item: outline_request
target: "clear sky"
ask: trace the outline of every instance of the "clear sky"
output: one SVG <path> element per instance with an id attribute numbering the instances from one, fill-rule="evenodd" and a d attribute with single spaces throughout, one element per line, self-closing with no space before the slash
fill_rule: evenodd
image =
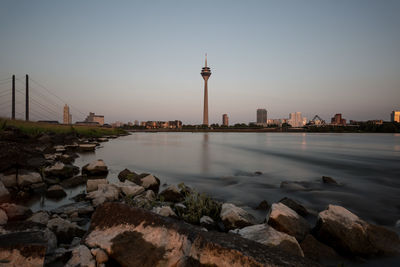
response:
<path id="1" fill-rule="evenodd" d="M 208 52 L 208 62 L 212 72 L 209 82 L 209 101 L 210 123 L 221 122 L 223 112 L 228 114 L 232 123 L 255 121 L 257 108 L 267 108 L 269 118 L 285 118 L 291 112 L 300 111 L 310 119 L 316 114 L 327 120 L 336 113 L 343 113 L 344 118 L 357 120 L 378 119 L 389 120 L 390 111 L 400 108 L 400 1 L 337 0 L 215 1 L 74 1 L 42 0 L 30 1 L 0 0 L 0 81 L 15 73 L 21 81 L 17 85 L 23 91 L 23 75 L 28 74 L 36 81 L 72 106 L 74 120 L 83 119 L 83 114 L 91 111 L 105 116 L 105 121 L 181 120 L 185 123 L 202 123 L 203 82 L 200 72 L 204 62 L 204 54 Z M 62 113 L 60 100 L 59 107 L 54 115 L 61 121 Z M 9 111 L 0 108 L 1 115 L 9 115 Z M 20 113 L 24 107 L 18 106 Z"/>

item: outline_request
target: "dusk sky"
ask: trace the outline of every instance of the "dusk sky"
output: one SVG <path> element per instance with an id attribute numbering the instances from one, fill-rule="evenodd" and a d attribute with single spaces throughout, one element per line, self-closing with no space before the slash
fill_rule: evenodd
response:
<path id="1" fill-rule="evenodd" d="M 204 54 L 208 53 L 208 62 L 212 72 L 209 82 L 209 101 L 210 123 L 221 123 L 222 113 L 228 113 L 231 123 L 256 121 L 256 108 L 267 108 L 269 118 L 287 118 L 289 113 L 299 111 L 310 119 L 317 114 L 327 121 L 336 113 L 342 113 L 344 118 L 357 120 L 378 119 L 389 120 L 391 111 L 400 107 L 400 1 L 337 0 L 333 1 L 140 1 L 11 1 L 0 0 L 0 81 L 15 74 L 20 81 L 17 88 L 24 91 L 23 80 L 26 73 L 72 107 L 73 120 L 84 120 L 82 113 L 94 112 L 105 116 L 106 122 L 143 120 L 181 120 L 186 124 L 200 124 L 202 120 L 203 98 L 203 81 L 200 72 L 204 64 Z M 62 102 L 51 95 L 47 95 L 60 107 L 55 117 L 62 121 Z M 0 116 L 10 116 L 9 111 L 0 107 Z M 9 86 L 0 82 L 0 89 Z M 18 105 L 19 112 L 23 112 L 23 105 Z M 38 87 L 38 92 L 47 93 Z"/>

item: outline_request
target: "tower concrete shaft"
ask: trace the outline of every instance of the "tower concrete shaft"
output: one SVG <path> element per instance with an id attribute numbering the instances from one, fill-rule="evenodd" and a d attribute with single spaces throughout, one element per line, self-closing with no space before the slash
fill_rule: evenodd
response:
<path id="1" fill-rule="evenodd" d="M 205 62 L 205 67 L 202 68 L 201 74 L 204 80 L 204 100 L 203 119 L 203 125 L 209 125 L 208 114 L 208 80 L 211 75 L 211 71 L 209 67 L 207 67 L 207 55 L 206 53 Z"/>

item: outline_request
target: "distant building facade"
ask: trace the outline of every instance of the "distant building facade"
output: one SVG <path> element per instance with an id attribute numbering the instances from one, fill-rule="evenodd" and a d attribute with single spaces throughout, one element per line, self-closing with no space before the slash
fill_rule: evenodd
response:
<path id="1" fill-rule="evenodd" d="M 135 126 L 139 126 L 139 121 L 137 120 L 135 120 L 134 123 Z"/>
<path id="2" fill-rule="evenodd" d="M 400 123 L 400 111 L 396 110 L 398 111 L 392 111 L 391 116 L 391 122 L 395 122 Z"/>
<path id="3" fill-rule="evenodd" d="M 147 128 L 148 129 L 166 128 L 173 129 L 177 129 L 182 128 L 182 123 L 180 120 L 176 120 L 174 121 L 142 121 L 140 125 Z"/>
<path id="4" fill-rule="evenodd" d="M 229 126 L 229 118 L 227 114 L 223 114 L 222 119 L 222 125 L 225 126 Z"/>
<path id="5" fill-rule="evenodd" d="M 293 127 L 303 127 L 307 122 L 307 118 L 303 117 L 301 112 L 294 112 L 289 114 L 289 118 L 287 122 L 289 124 Z"/>
<path id="6" fill-rule="evenodd" d="M 257 109 L 257 125 L 262 125 L 266 126 L 267 124 L 267 110 L 265 109 Z"/>
<path id="7" fill-rule="evenodd" d="M 102 115 L 96 115 L 95 113 L 91 112 L 90 112 L 88 116 L 86 118 L 84 122 L 92 124 L 95 123 L 99 124 L 101 127 L 104 123 L 104 116 Z"/>
<path id="8" fill-rule="evenodd" d="M 346 119 L 342 118 L 342 114 L 338 113 L 339 114 L 334 114 L 336 115 L 332 118 L 331 119 L 331 124 L 334 125 L 346 125 Z"/>
<path id="9" fill-rule="evenodd" d="M 69 107 L 66 103 L 63 110 L 63 124 L 72 124 L 72 115 L 70 113 Z"/>

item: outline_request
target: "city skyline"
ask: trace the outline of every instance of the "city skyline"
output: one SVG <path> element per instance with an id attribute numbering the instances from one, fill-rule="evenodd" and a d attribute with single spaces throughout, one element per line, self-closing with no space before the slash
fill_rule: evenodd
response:
<path id="1" fill-rule="evenodd" d="M 92 110 L 106 115 L 107 122 L 138 120 L 142 121 L 179 119 L 186 124 L 202 124 L 202 80 L 198 75 L 205 51 L 212 57 L 213 75 L 212 89 L 209 93 L 209 124 L 220 122 L 222 114 L 229 113 L 231 123 L 254 121 L 254 108 L 266 107 L 270 118 L 285 118 L 290 112 L 299 111 L 308 119 L 317 114 L 328 122 L 335 113 L 342 113 L 345 118 L 357 120 L 381 119 L 389 121 L 391 111 L 399 109 L 400 89 L 400 57 L 398 50 L 400 39 L 397 30 L 400 26 L 400 3 L 395 1 L 354 1 L 337 4 L 314 1 L 291 4 L 273 1 L 260 2 L 256 5 L 234 2 L 229 5 L 224 1 L 204 7 L 193 3 L 144 3 L 126 2 L 116 5 L 105 2 L 86 2 L 75 5 L 62 2 L 42 1 L 3 1 L 0 5 L 0 33 L 4 36 L 0 50 L 0 79 L 8 78 L 15 73 L 20 80 L 27 73 L 64 100 L 73 110 L 76 106 L 85 114 Z M 73 120 L 84 120 L 73 114 Z M 62 122 L 62 111 L 58 118 Z M 206 29 L 208 34 L 200 34 Z"/>

